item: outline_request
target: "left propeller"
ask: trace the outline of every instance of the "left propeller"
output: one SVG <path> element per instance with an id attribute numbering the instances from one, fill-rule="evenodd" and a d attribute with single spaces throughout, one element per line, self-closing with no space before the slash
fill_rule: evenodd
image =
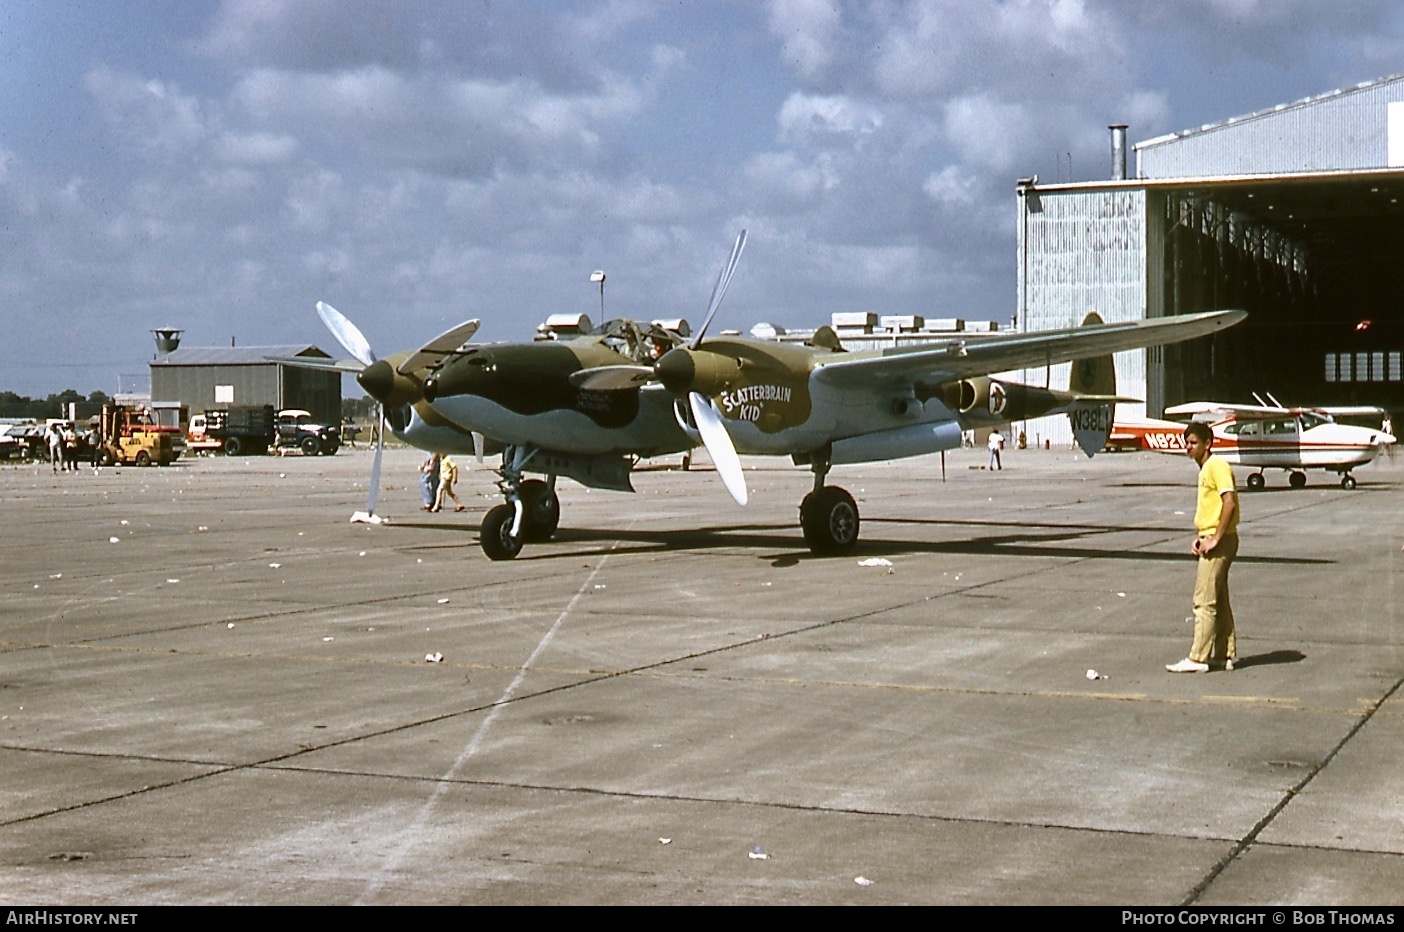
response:
<path id="1" fill-rule="evenodd" d="M 376 423 L 376 444 L 369 484 L 367 505 L 364 512 L 355 512 L 350 521 L 377 524 L 383 519 L 375 513 L 384 441 L 385 420 L 384 415 L 384 399 L 366 384 L 367 373 L 378 364 L 376 357 L 367 338 L 351 321 L 329 304 L 318 301 L 316 307 L 318 313 L 325 325 L 352 357 L 363 365 L 357 376 L 357 381 L 377 400 Z M 379 363 L 384 369 L 389 369 L 388 364 Z M 383 381 L 372 377 L 371 382 Z M 377 385 L 388 396 L 383 386 Z M 391 379 L 393 389 L 393 375 Z"/>
<path id="2" fill-rule="evenodd" d="M 337 371 L 354 374 L 358 383 L 377 402 L 376 423 L 376 446 L 369 484 L 366 510 L 354 513 L 351 521 L 378 524 L 384 520 L 375 513 L 386 423 L 385 407 L 399 408 L 411 405 L 423 399 L 423 380 L 420 373 L 434 366 L 468 342 L 478 330 L 480 322 L 475 319 L 464 322 L 435 337 L 394 366 L 387 360 L 377 358 L 369 341 L 355 324 L 329 304 L 319 301 L 315 307 L 323 323 L 353 359 L 339 361 L 310 359 L 306 357 L 274 357 L 275 361 L 306 368 Z M 475 447 L 482 443 L 475 437 Z"/>

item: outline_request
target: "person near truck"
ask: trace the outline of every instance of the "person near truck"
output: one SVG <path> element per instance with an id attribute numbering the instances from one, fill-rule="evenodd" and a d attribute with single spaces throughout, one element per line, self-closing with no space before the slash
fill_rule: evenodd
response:
<path id="1" fill-rule="evenodd" d="M 49 425 L 47 437 L 47 444 L 52 472 L 57 475 L 63 458 L 63 441 L 61 427 L 57 422 Z"/>
<path id="2" fill-rule="evenodd" d="M 63 431 L 63 465 L 65 470 L 77 471 L 78 467 L 79 443 L 79 437 L 73 424 L 66 424 Z"/>

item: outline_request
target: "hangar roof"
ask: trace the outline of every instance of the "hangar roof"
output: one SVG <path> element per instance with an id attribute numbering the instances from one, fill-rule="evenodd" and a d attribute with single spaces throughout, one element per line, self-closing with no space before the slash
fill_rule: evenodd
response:
<path id="1" fill-rule="evenodd" d="M 1213 175 L 1306 173 L 1322 171 L 1378 169 L 1404 166 L 1404 75 L 1393 75 L 1176 133 L 1153 138 L 1135 145 L 1137 175 L 1145 179 Z"/>
<path id="2" fill-rule="evenodd" d="M 181 348 L 152 361 L 151 366 L 278 365 L 265 357 L 272 356 L 307 356 L 319 358 L 332 358 L 314 344 L 229 347 L 195 347 Z"/>

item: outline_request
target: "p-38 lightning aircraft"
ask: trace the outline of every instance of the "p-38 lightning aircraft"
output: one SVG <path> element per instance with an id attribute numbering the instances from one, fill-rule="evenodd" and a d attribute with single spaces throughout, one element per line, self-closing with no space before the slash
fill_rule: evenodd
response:
<path id="1" fill-rule="evenodd" d="M 438 417 L 467 433 L 494 438 L 503 445 L 499 487 L 507 500 L 489 511 L 480 525 L 481 547 L 495 561 L 516 557 L 524 542 L 546 540 L 557 530 L 561 510 L 554 483 L 562 475 L 590 487 L 631 492 L 630 471 L 639 459 L 706 447 L 725 486 L 740 505 L 748 495 L 738 453 L 784 455 L 812 470 L 815 485 L 800 505 L 800 525 L 809 548 L 818 553 L 847 552 L 859 539 L 859 510 L 848 492 L 824 482 L 833 465 L 909 457 L 958 447 L 964 428 L 1067 412 L 1079 443 L 1090 456 L 1105 444 L 1116 398 L 1110 353 L 1207 336 L 1243 319 L 1244 311 L 1227 311 L 1107 325 L 1093 315 L 1085 326 L 1052 331 L 950 340 L 936 345 L 846 353 L 831 330 L 823 327 L 804 347 L 738 337 L 704 338 L 745 248 L 744 230 L 719 275 L 704 324 L 692 337 L 620 319 L 608 322 L 587 336 L 557 341 L 460 347 L 445 353 L 423 378 L 410 366 L 366 365 L 357 378 L 371 395 L 389 406 L 420 395 Z M 1075 361 L 1068 392 L 994 379 L 995 372 Z"/>
<path id="2" fill-rule="evenodd" d="M 1183 429 L 1189 419 L 1207 422 L 1213 433 L 1213 451 L 1229 463 L 1258 469 L 1246 478 L 1248 489 L 1259 490 L 1265 486 L 1264 469 L 1279 468 L 1289 471 L 1289 484 L 1294 490 L 1307 486 L 1306 469 L 1319 468 L 1341 474 L 1340 486 L 1348 490 L 1357 487 L 1351 469 L 1371 462 L 1397 440 L 1385 430 L 1336 423 L 1334 417 L 1371 415 L 1385 416 L 1380 408 L 1285 407 L 1277 404 L 1244 405 L 1215 402 L 1192 402 L 1165 409 L 1166 417 L 1174 420 L 1140 419 L 1116 420 L 1110 439 L 1113 445 L 1128 444 L 1157 452 L 1184 453 Z"/>

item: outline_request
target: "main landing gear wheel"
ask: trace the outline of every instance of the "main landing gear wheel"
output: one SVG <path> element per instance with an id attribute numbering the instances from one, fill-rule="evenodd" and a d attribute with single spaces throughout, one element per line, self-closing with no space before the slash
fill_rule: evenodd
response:
<path id="1" fill-rule="evenodd" d="M 1356 488 L 1356 480 L 1350 474 L 1344 474 L 1341 480 L 1341 487 L 1345 490 L 1352 490 Z"/>
<path id="2" fill-rule="evenodd" d="M 1265 484 L 1265 479 L 1261 473 L 1253 473 L 1248 475 L 1247 480 L 1247 485 L 1250 490 L 1259 491 L 1263 489 Z"/>
<path id="3" fill-rule="evenodd" d="M 514 537 L 511 532 L 515 516 L 515 507 L 510 504 L 500 504 L 489 510 L 480 525 L 480 540 L 482 549 L 488 558 L 495 561 L 510 560 L 518 556 L 524 541 L 519 537 Z"/>
<path id="4" fill-rule="evenodd" d="M 840 554 L 850 551 L 858 541 L 860 521 L 857 506 L 850 494 L 840 487 L 826 486 L 805 496 L 800 506 L 800 520 L 805 541 L 815 554 Z"/>
<path id="5" fill-rule="evenodd" d="M 1300 471 L 1292 471 L 1289 477 L 1289 484 L 1292 489 L 1303 489 L 1307 484 L 1307 477 L 1305 473 Z"/>
<path id="6" fill-rule="evenodd" d="M 558 528 L 560 516 L 560 502 L 556 494 L 547 482 L 534 479 L 522 482 L 519 488 L 519 493 L 525 509 L 521 536 L 525 542 L 542 542 L 550 539 Z"/>

